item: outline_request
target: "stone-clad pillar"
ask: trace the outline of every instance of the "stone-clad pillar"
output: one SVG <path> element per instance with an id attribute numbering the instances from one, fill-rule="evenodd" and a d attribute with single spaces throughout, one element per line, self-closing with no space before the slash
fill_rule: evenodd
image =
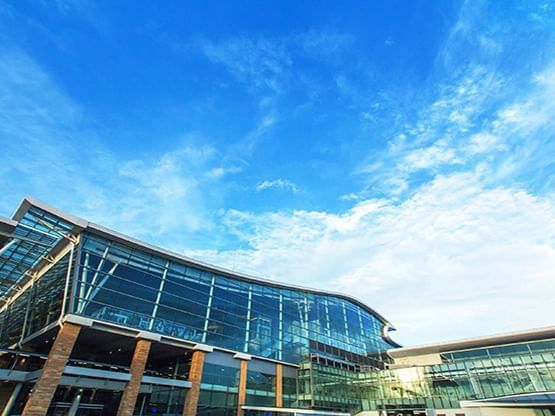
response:
<path id="1" fill-rule="evenodd" d="M 238 391 L 238 403 L 237 416 L 243 416 L 244 412 L 242 408 L 246 401 L 246 394 L 247 374 L 248 362 L 245 360 L 241 360 L 240 373 Z"/>
<path id="2" fill-rule="evenodd" d="M 202 379 L 206 351 L 202 349 L 198 349 L 193 352 L 190 370 L 189 373 L 189 380 L 192 384 L 191 388 L 187 392 L 183 412 L 183 416 L 195 416 L 197 412 L 197 407 L 200 394 L 200 387 Z"/>
<path id="3" fill-rule="evenodd" d="M 52 399 L 58 386 L 65 367 L 70 356 L 81 329 L 81 326 L 66 322 L 60 329 L 53 344 L 41 373 L 23 410 L 22 416 L 42 416 L 46 415 Z"/>
<path id="4" fill-rule="evenodd" d="M 283 407 L 283 366 L 281 363 L 277 363 L 276 366 L 275 382 L 276 384 L 275 388 L 276 402 L 276 407 L 280 408 Z"/>
<path id="5" fill-rule="evenodd" d="M 145 339 L 137 339 L 135 348 L 130 368 L 131 377 L 125 388 L 121 398 L 117 414 L 117 416 L 132 416 L 134 411 L 143 375 L 147 362 L 152 342 Z"/>
<path id="6" fill-rule="evenodd" d="M 237 404 L 237 416 L 243 416 L 244 414 L 242 407 L 246 402 L 247 373 L 248 369 L 248 362 L 252 357 L 248 354 L 240 353 L 234 354 L 234 358 L 241 360 L 240 367 Z"/>

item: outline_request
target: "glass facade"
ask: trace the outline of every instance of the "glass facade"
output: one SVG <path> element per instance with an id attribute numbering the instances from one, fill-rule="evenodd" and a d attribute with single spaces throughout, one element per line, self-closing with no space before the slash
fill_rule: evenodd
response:
<path id="1" fill-rule="evenodd" d="M 3 347 L 15 344 L 25 337 L 45 327 L 60 318 L 65 284 L 68 268 L 70 254 L 68 253 L 54 265 L 39 279 L 4 309 L 0 314 L 0 340 Z"/>
<path id="2" fill-rule="evenodd" d="M 209 415 L 213 414 L 224 415 L 234 415 L 237 407 L 237 399 L 239 376 L 239 368 L 211 363 L 206 363 L 203 373 L 201 388 L 202 387 L 197 414 L 202 415 Z"/>
<path id="3" fill-rule="evenodd" d="M 337 358 L 363 359 L 369 353 L 376 353 L 392 346 L 383 339 L 382 332 L 385 324 L 370 312 L 347 300 L 332 296 L 276 287 L 223 275 L 134 249 L 92 234 L 83 234 L 79 256 L 79 264 L 72 302 L 73 313 L 231 350 L 291 363 L 298 363 L 310 352 L 326 353 Z"/>
<path id="4" fill-rule="evenodd" d="M 441 364 L 387 369 L 383 370 L 370 369 L 359 371 L 355 371 L 314 361 L 306 361 L 301 367 L 299 381 L 310 380 L 312 384 L 307 383 L 300 400 L 317 408 L 329 408 L 353 412 L 365 410 L 416 409 L 445 409 L 460 408 L 460 401 L 476 400 L 527 393 L 555 391 L 555 339 L 535 342 L 519 343 L 501 346 L 443 353 Z"/>
<path id="5" fill-rule="evenodd" d="M 54 246 L 62 239 L 70 234 L 72 224 L 36 207 L 30 207 L 18 223 L 13 232 L 12 240 L 4 246 L 0 252 L 0 294 L 5 294 L 14 288 L 25 275 L 27 271 L 41 261 Z"/>
<path id="6" fill-rule="evenodd" d="M 154 415 L 177 416 L 181 416 L 186 394 L 186 390 L 181 388 L 162 386 L 151 386 L 152 391 L 148 393 L 143 393 L 139 395 L 135 408 L 134 415 Z"/>

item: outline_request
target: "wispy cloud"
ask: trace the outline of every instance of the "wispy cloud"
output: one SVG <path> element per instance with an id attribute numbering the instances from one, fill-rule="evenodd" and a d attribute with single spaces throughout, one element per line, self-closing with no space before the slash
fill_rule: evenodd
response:
<path id="1" fill-rule="evenodd" d="M 243 171 L 243 167 L 234 165 L 230 165 L 232 166 L 226 167 L 219 166 L 213 168 L 209 171 L 209 175 L 215 178 L 219 178 L 223 177 L 227 175 L 235 174 L 239 173 Z"/>
<path id="2" fill-rule="evenodd" d="M 345 194 L 340 197 L 340 200 L 345 201 L 358 201 L 362 199 L 361 195 L 353 192 L 351 193 Z"/>
<path id="3" fill-rule="evenodd" d="M 300 48 L 309 56 L 318 59 L 324 60 L 329 63 L 335 64 L 339 63 L 345 54 L 349 52 L 355 43 L 355 39 L 352 35 L 345 33 L 340 33 L 311 29 L 303 33 L 289 36 L 288 38 L 291 48 Z"/>
<path id="4" fill-rule="evenodd" d="M 263 137 L 268 133 L 269 133 L 274 126 L 278 121 L 278 117 L 273 110 L 272 112 L 266 114 L 260 118 L 254 128 L 246 135 L 244 139 L 239 142 L 236 146 L 242 149 L 242 151 L 252 152 L 259 141 Z"/>
<path id="5" fill-rule="evenodd" d="M 339 198 L 355 206 L 342 212 L 320 211 L 279 211 L 259 214 L 229 210 L 221 217 L 226 229 L 246 244 L 246 248 L 228 251 L 205 250 L 192 253 L 207 260 L 281 280 L 339 290 L 356 295 L 381 311 L 399 327 L 399 341 L 424 342 L 453 337 L 453 327 L 457 327 L 457 336 L 489 334 L 493 326 L 499 331 L 550 325 L 550 304 L 555 292 L 551 272 L 555 264 L 555 197 L 553 193 L 555 149 L 555 49 L 545 33 L 542 57 L 529 58 L 534 65 L 515 63 L 510 52 L 514 44 L 512 34 L 505 35 L 500 25 L 491 25 L 469 1 L 439 54 L 430 90 L 416 100 L 414 111 L 408 111 L 402 122 L 391 126 L 389 144 L 383 149 L 372 148 L 370 154 L 356 171 L 368 179 L 363 190 L 346 194 Z M 337 75 L 337 87 L 347 91 L 350 80 Z"/>
<path id="6" fill-rule="evenodd" d="M 339 64 L 345 53 L 354 42 L 352 36 L 345 34 L 311 29 L 306 32 L 286 35 L 281 37 L 241 36 L 234 36 L 219 40 L 199 39 L 195 42 L 199 50 L 212 62 L 222 65 L 239 80 L 248 86 L 251 91 L 276 94 L 282 94 L 288 90 L 294 74 L 298 76 L 302 71 L 296 60 L 310 58 L 333 64 Z"/>
<path id="7" fill-rule="evenodd" d="M 286 50 L 284 41 L 277 39 L 237 37 L 218 42 L 214 42 L 203 39 L 198 42 L 200 49 L 212 62 L 224 65 L 235 76 L 240 80 L 249 84 L 258 89 L 261 88 L 268 89 L 274 92 L 280 92 L 288 81 L 290 75 L 291 59 Z"/>
<path id="8" fill-rule="evenodd" d="M 399 340 L 414 342 L 452 337 L 454 326 L 458 336 L 481 334 L 550 324 L 555 258 L 555 103 L 555 52 L 553 7 L 520 5 L 518 27 L 534 36 L 513 33 L 509 13 L 489 13 L 502 5 L 465 2 L 433 65 L 425 57 L 419 81 L 401 79 L 402 92 L 387 84 L 392 80 L 365 58 L 357 59 L 363 42 L 347 33 L 321 28 L 276 35 L 245 32 L 241 35 L 214 33 L 188 44 L 187 53 L 224 75 L 215 80 L 228 91 L 245 90 L 237 112 L 252 111 L 230 128 L 230 136 L 215 142 L 204 131 L 228 132 L 227 127 L 196 132 L 174 130 L 165 149 L 152 144 L 150 154 L 118 144 L 118 133 L 96 119 L 62 87 L 63 77 L 52 75 L 27 54 L 14 47 L 0 49 L 0 209 L 9 213 L 25 192 L 84 217 L 151 242 L 233 268 L 294 283 L 339 290 L 356 295 L 391 319 L 399 328 Z M 382 36 L 376 44 L 385 57 L 395 58 L 404 45 L 403 38 Z M 86 15 L 89 2 L 60 2 L 58 10 L 63 16 Z M 273 169 L 274 153 L 295 146 L 289 165 Z M 213 123 L 214 115 L 200 117 L 215 105 L 196 107 L 192 123 Z M 17 22 L 17 8 L 0 4 L 0 14 Z M 283 205 L 283 210 L 260 211 L 273 196 Z M 308 166 L 325 166 L 332 169 L 319 169 L 323 176 L 306 179 Z M 221 97 L 209 90 L 209 103 L 216 103 Z M 165 41 L 172 36 L 169 31 L 160 37 Z"/>
<path id="9" fill-rule="evenodd" d="M 271 189 L 277 189 L 285 191 L 289 191 L 296 194 L 299 190 L 297 185 L 288 180 L 279 178 L 272 180 L 266 180 L 259 183 L 256 188 L 258 192 Z"/>
<path id="10" fill-rule="evenodd" d="M 17 50 L 1 50 L 0 57 L 0 142 L 2 150 L 0 154 L 0 182 L 4 191 L 0 197 L 0 206 L 3 212 L 10 212 L 23 196 L 29 194 L 92 220 L 136 236 L 161 241 L 166 233 L 175 233 L 177 242 L 184 235 L 212 228 L 210 201 L 218 198 L 222 188 L 218 182 L 225 173 L 238 172 L 237 166 L 221 167 L 221 156 L 204 137 L 200 139 L 194 135 L 185 135 L 176 142 L 175 148 L 158 155 L 137 159 L 126 159 L 105 148 L 98 139 L 98 132 L 90 128 L 90 123 L 80 106 L 65 94 L 62 88 L 55 83 L 44 70 L 25 54 Z"/>
<path id="11" fill-rule="evenodd" d="M 479 12 L 465 6 L 460 18 L 439 55 L 437 87 L 427 96 L 417 103 L 419 107 L 415 117 L 408 119 L 401 127 L 390 130 L 391 139 L 387 148 L 376 153 L 375 149 L 355 172 L 368 175 L 367 189 L 397 196 L 414 191 L 422 184 L 422 178 L 432 178 L 437 174 L 478 170 L 487 170 L 492 183 L 499 183 L 504 177 L 514 179 L 520 175 L 527 176 L 529 181 L 540 179 L 531 174 L 530 167 L 542 168 L 549 164 L 549 155 L 555 155 L 555 145 L 551 138 L 555 136 L 555 106 L 551 98 L 555 92 L 555 48 L 547 42 L 544 51 L 552 60 L 542 58 L 544 65 L 530 72 L 529 67 L 521 67 L 513 62 L 505 63 L 512 37 L 499 33 L 493 47 L 484 37 L 485 26 Z M 474 43 L 482 45 L 479 53 L 463 53 Z M 467 62 L 453 62 L 459 55 L 467 56 Z M 508 73 L 505 65 L 514 69 Z M 445 75 L 444 67 L 451 71 Z"/>
<path id="12" fill-rule="evenodd" d="M 551 300 L 555 294 L 551 271 L 555 265 L 555 203 L 553 199 L 536 197 L 520 189 L 485 188 L 479 175 L 455 174 L 440 177 L 422 188 L 406 201 L 397 205 L 385 199 L 362 201 L 351 209 L 339 214 L 314 211 L 296 211 L 290 214 L 277 212 L 258 215 L 234 211 L 225 212 L 222 222 L 249 247 L 229 252 L 201 251 L 191 253 L 210 261 L 284 281 L 339 290 L 356 295 L 379 310 L 399 327 L 399 339 L 425 342 L 451 336 L 453 325 L 459 334 L 487 334 L 494 322 L 498 331 L 549 325 Z M 534 298 L 533 306 L 527 302 Z"/>

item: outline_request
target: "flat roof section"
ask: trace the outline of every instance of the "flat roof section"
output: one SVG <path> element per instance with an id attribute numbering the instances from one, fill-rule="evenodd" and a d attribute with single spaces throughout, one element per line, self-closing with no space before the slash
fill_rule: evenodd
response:
<path id="1" fill-rule="evenodd" d="M 522 331 L 505 333 L 496 335 L 472 338 L 415 346 L 392 349 L 386 351 L 392 358 L 401 358 L 428 354 L 448 352 L 462 350 L 501 345 L 519 342 L 524 342 L 555 338 L 555 326 L 546 327 Z"/>

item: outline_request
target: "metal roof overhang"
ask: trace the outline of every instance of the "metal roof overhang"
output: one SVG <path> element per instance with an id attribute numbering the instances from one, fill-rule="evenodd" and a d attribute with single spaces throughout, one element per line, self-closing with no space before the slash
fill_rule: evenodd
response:
<path id="1" fill-rule="evenodd" d="M 393 349 L 388 350 L 387 353 L 393 358 L 399 358 L 429 354 L 448 352 L 478 348 L 522 342 L 534 341 L 546 339 L 555 338 L 555 326 L 541 328 L 482 337 L 471 338 L 445 342 Z"/>

